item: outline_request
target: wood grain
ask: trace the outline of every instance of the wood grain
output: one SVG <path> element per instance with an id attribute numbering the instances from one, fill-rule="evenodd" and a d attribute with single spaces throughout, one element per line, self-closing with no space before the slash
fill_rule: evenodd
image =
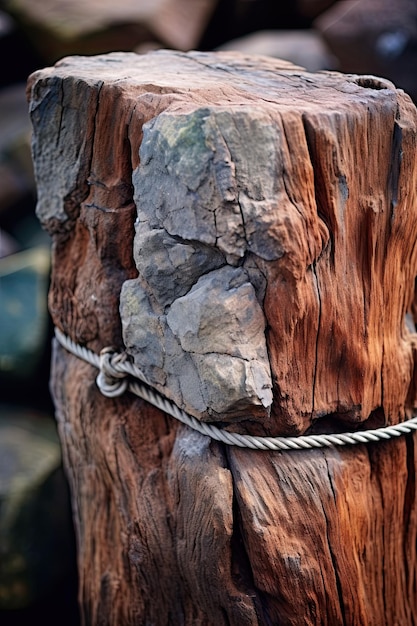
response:
<path id="1" fill-rule="evenodd" d="M 401 422 L 413 412 L 416 402 L 414 284 L 416 273 L 416 110 L 409 97 L 384 79 L 326 72 L 312 74 L 281 60 L 237 54 L 159 51 L 141 55 L 116 53 L 94 57 L 70 57 L 29 77 L 28 92 L 33 128 L 33 155 L 38 191 L 37 216 L 51 235 L 53 264 L 49 304 L 54 323 L 75 341 L 97 352 L 107 345 L 126 350 L 155 387 L 199 419 L 218 422 L 240 432 L 280 435 L 351 430 Z M 411 626 L 416 623 L 416 516 L 414 436 L 363 446 L 285 453 L 231 449 L 193 432 L 131 395 L 112 400 L 101 396 L 95 384 L 96 370 L 55 345 L 51 381 L 77 529 L 81 606 L 84 624 L 282 625 Z"/>

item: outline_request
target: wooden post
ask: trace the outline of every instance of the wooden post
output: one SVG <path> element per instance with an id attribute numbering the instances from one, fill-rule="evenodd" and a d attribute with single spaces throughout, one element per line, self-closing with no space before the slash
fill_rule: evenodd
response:
<path id="1" fill-rule="evenodd" d="M 52 271 L 49 305 L 54 324 L 74 342 L 96 353 L 110 345 L 128 354 L 154 387 L 194 417 L 241 433 L 278 436 L 354 431 L 402 422 L 411 416 L 416 404 L 416 338 L 413 318 L 414 280 L 417 274 L 416 165 L 417 112 L 409 96 L 381 78 L 325 72 L 312 74 L 281 60 L 235 54 L 157 51 L 141 56 L 121 52 L 95 57 L 69 57 L 32 75 L 28 83 L 38 197 L 37 215 L 52 237 Z M 412 626 L 417 614 L 415 436 L 407 435 L 373 443 L 293 452 L 259 451 L 223 445 L 189 428 L 129 392 L 115 399 L 102 396 L 96 384 L 97 369 L 55 343 L 51 383 L 77 530 L 81 609 L 84 625 L 279 625 Z"/>

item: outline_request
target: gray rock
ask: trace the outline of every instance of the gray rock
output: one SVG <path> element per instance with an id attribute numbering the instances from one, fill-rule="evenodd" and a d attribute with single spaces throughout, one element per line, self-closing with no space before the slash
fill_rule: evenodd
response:
<path id="1" fill-rule="evenodd" d="M 197 241 L 185 241 L 169 235 L 165 229 L 148 229 L 144 222 L 137 234 L 135 241 L 135 261 L 141 276 L 145 278 L 158 302 L 163 306 L 171 304 L 176 298 L 185 294 L 197 280 L 200 275 L 206 271 L 217 268 L 225 262 L 222 254 L 206 245 Z"/>
<path id="2" fill-rule="evenodd" d="M 151 299 L 137 279 L 124 282 L 121 297 L 121 316 L 126 347 L 142 370 L 145 379 L 165 393 L 188 412 L 199 417 L 223 420 L 225 415 L 235 417 L 246 414 L 249 406 L 255 408 L 268 409 L 272 401 L 272 384 L 264 333 L 265 321 L 253 287 L 244 269 L 226 266 L 202 275 L 188 293 L 175 299 L 165 313 L 159 313 L 152 307 Z"/>
<path id="3" fill-rule="evenodd" d="M 163 113 L 143 126 L 143 139 L 140 150 L 140 166 L 132 173 L 137 214 L 134 256 L 140 278 L 125 282 L 121 293 L 120 308 L 125 345 L 146 379 L 188 412 L 202 419 L 239 418 L 249 412 L 267 415 L 272 402 L 272 383 L 265 337 L 265 322 L 260 303 L 264 295 L 265 281 L 254 259 L 273 260 L 281 258 L 286 244 L 285 207 L 288 202 L 285 190 L 277 188 L 275 172 L 283 167 L 277 149 L 284 131 L 262 113 L 250 117 L 238 108 L 234 111 L 210 108 L 199 109 L 188 114 Z M 283 211 L 275 210 L 281 201 Z"/>
<path id="4" fill-rule="evenodd" d="M 283 130 L 272 126 L 267 116 L 260 115 L 249 120 L 245 111 L 208 110 L 200 109 L 188 115 L 175 115 L 164 113 L 144 126 L 144 136 L 140 152 L 141 161 L 132 178 L 136 192 L 135 202 L 138 209 L 136 259 L 140 258 L 141 233 L 144 222 L 146 230 L 161 228 L 184 241 L 198 242 L 216 249 L 222 253 L 228 263 L 238 265 L 248 250 L 267 260 L 279 259 L 283 252 L 276 231 L 276 215 L 266 210 L 266 206 L 279 203 L 281 194 L 275 183 L 276 177 L 271 173 L 281 168 L 277 149 Z"/>

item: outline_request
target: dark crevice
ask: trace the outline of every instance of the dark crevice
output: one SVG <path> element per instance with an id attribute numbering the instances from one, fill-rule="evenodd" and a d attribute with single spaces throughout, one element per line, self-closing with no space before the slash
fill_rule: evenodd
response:
<path id="1" fill-rule="evenodd" d="M 337 559 L 334 552 L 332 548 L 331 542 L 329 534 L 329 520 L 326 514 L 323 504 L 323 514 L 325 518 L 326 524 L 326 538 L 329 550 L 329 553 L 334 573 L 337 591 L 338 595 L 343 626 L 347 626 L 346 619 L 346 613 L 344 604 L 343 591 L 337 564 Z M 326 463 L 329 484 L 332 492 L 332 496 L 336 507 L 336 494 L 326 456 L 324 455 Z"/>
<path id="2" fill-rule="evenodd" d="M 302 120 L 307 147 L 314 177 L 314 194 L 317 208 L 318 216 L 324 223 L 329 233 L 331 244 L 331 260 L 334 249 L 333 234 L 331 226 L 325 218 L 321 205 L 322 205 L 318 192 L 320 188 L 320 182 L 317 170 L 314 166 L 315 161 L 311 133 L 306 115 L 302 115 Z M 314 416 L 315 406 L 315 395 L 317 375 L 318 359 L 318 349 L 322 309 L 319 282 L 316 269 L 317 258 L 310 266 L 313 274 L 318 300 L 318 308 L 317 331 L 315 350 L 315 359 L 312 390 L 312 407 L 311 412 Z M 284 170 L 283 180 L 287 196 L 298 212 L 300 212 L 297 206 L 292 199 L 287 188 L 285 172 Z M 286 137 L 285 124 L 283 124 L 284 137 Z M 320 253 L 323 254 L 324 250 Z"/>
<path id="3" fill-rule="evenodd" d="M 231 626 L 230 620 L 229 619 L 228 614 L 225 608 L 221 606 L 219 608 L 223 618 L 224 625 L 227 626 Z"/>
<path id="4" fill-rule="evenodd" d="M 218 248 L 218 241 L 219 239 L 217 225 L 217 217 L 215 209 L 212 213 L 213 213 L 214 228 L 215 232 L 215 237 L 214 246 L 217 250 Z"/>
<path id="5" fill-rule="evenodd" d="M 104 84 L 104 81 L 100 81 L 98 84 L 97 94 L 96 101 L 96 108 L 93 117 L 94 118 L 93 131 L 91 141 L 91 149 L 88 166 L 88 172 L 91 172 L 91 169 L 94 151 L 94 146 L 96 134 L 97 127 L 96 120 L 98 114 L 100 99 L 100 94 Z"/>
<path id="6" fill-rule="evenodd" d="M 371 411 L 368 417 L 365 421 L 360 423 L 361 429 L 365 430 L 381 428 L 387 425 L 385 413 L 383 406 L 381 405 Z"/>
<path id="7" fill-rule="evenodd" d="M 239 196 L 239 192 L 238 191 L 237 198 L 237 205 L 238 205 L 242 221 L 242 225 L 244 236 L 244 238 L 249 249 L 249 241 L 248 241 L 246 228 L 245 219 L 244 213 L 240 202 Z"/>
<path id="8" fill-rule="evenodd" d="M 234 475 L 232 469 L 233 464 L 230 456 L 231 452 L 228 445 L 223 445 L 224 451 L 224 457 L 226 461 L 228 470 L 230 471 L 233 489 L 233 500 L 232 504 L 233 520 L 233 528 L 231 540 L 231 575 L 236 588 L 252 600 L 258 623 L 272 626 L 272 622 L 266 613 L 266 608 L 268 604 L 263 597 L 263 595 L 256 587 L 249 555 L 247 551 L 241 527 L 241 518 L 236 491 Z"/>
<path id="9" fill-rule="evenodd" d="M 129 119 L 127 120 L 126 129 L 126 137 L 130 145 L 129 134 L 129 129 L 135 114 L 137 107 L 137 103 L 135 103 L 130 112 Z"/>
<path id="10" fill-rule="evenodd" d="M 385 347 L 383 342 L 382 344 L 382 350 L 381 359 L 382 367 L 381 365 L 380 383 L 381 393 L 380 404 L 383 409 L 384 405 L 384 379 L 385 359 Z"/>
<path id="11" fill-rule="evenodd" d="M 380 463 L 380 458 L 379 453 L 384 444 L 381 442 L 377 443 L 368 443 L 365 448 L 368 454 L 371 477 L 375 491 L 379 490 L 379 498 L 376 494 L 377 501 L 381 502 L 380 509 L 383 515 L 380 533 L 380 541 L 382 546 L 386 546 L 390 545 L 391 539 L 389 535 L 389 530 L 384 522 L 387 508 L 384 495 L 385 485 L 381 478 L 381 472 L 379 471 Z M 383 602 L 383 614 L 387 616 L 387 595 L 390 591 L 387 587 L 387 578 L 386 567 L 385 550 L 381 549 L 381 555 L 380 570 L 382 574 L 381 594 Z"/>
<path id="12" fill-rule="evenodd" d="M 299 215 L 305 220 L 305 213 L 300 210 L 296 202 L 294 201 L 287 185 L 288 173 L 287 169 L 283 165 L 282 172 L 282 179 L 287 197 Z M 288 153 L 291 154 L 290 144 L 288 140 L 288 136 L 285 121 L 286 120 L 282 119 L 282 127 L 285 140 L 287 147 Z M 311 153 L 310 155 L 310 161 L 311 159 Z"/>
<path id="13" fill-rule="evenodd" d="M 343 596 L 343 592 L 341 584 L 340 578 L 337 567 L 337 564 L 334 553 L 330 546 L 330 542 L 327 534 L 327 539 L 329 546 L 329 552 L 334 572 L 337 591 L 340 605 L 342 621 L 343 626 L 347 626 L 345 615 L 345 610 Z M 328 524 L 328 521 L 326 517 L 326 524 Z"/>
<path id="14" fill-rule="evenodd" d="M 410 558 L 410 549 L 411 545 L 407 545 L 408 540 L 410 535 L 413 536 L 413 530 L 411 527 L 412 514 L 416 504 L 416 488 L 414 439 L 412 435 L 405 436 L 406 448 L 406 456 L 407 478 L 404 499 L 403 522 L 403 549 L 405 572 L 405 578 L 408 583 L 414 576 L 414 572 L 409 570 Z"/>
<path id="15" fill-rule="evenodd" d="M 335 232 L 336 224 L 332 222 L 332 217 L 326 209 L 322 196 L 325 185 L 323 181 L 323 175 L 321 171 L 321 163 L 316 157 L 314 145 L 314 128 L 304 113 L 302 119 L 305 137 L 314 179 L 314 196 L 316 204 L 318 217 L 323 223 L 328 231 L 329 241 L 326 246 L 322 251 L 321 255 L 327 247 L 329 249 L 329 261 L 334 268 L 335 242 Z M 339 189 L 343 193 L 348 193 L 347 188 L 346 178 L 343 174 L 339 173 L 338 177 Z"/>
<path id="16" fill-rule="evenodd" d="M 402 130 L 397 121 L 394 124 L 392 140 L 390 167 L 388 178 L 388 191 L 391 197 L 390 199 L 391 211 L 391 221 L 393 221 L 395 217 L 395 209 L 398 203 L 398 194 L 400 173 L 403 154 L 402 147 Z"/>
<path id="17" fill-rule="evenodd" d="M 389 85 L 383 81 L 371 75 L 363 75 L 353 80 L 354 83 L 363 88 L 370 89 L 379 90 L 383 90 L 392 89 Z"/>
<path id="18" fill-rule="evenodd" d="M 146 283 L 147 287 L 146 292 L 149 298 L 151 298 L 154 303 L 155 307 L 162 307 L 160 314 L 166 315 L 168 311 L 174 302 L 178 299 L 187 296 L 196 285 L 201 278 L 213 272 L 221 269 L 227 265 L 226 260 L 224 263 L 218 266 L 210 267 L 203 271 L 197 276 L 195 282 L 192 283 L 188 289 L 180 292 L 174 297 L 172 301 L 164 305 L 160 304 L 153 291 L 152 287 L 149 283 L 146 278 L 141 275 L 140 274 L 140 278 Z"/>
<path id="19" fill-rule="evenodd" d="M 316 271 L 316 266 L 314 262 L 311 267 L 315 285 L 317 293 L 318 303 L 317 331 L 316 337 L 315 352 L 315 358 L 313 379 L 312 390 L 312 415 L 314 415 L 315 407 L 315 397 L 317 374 L 318 362 L 319 342 L 320 328 L 321 324 L 322 306 L 320 292 L 319 283 Z"/>
<path id="20" fill-rule="evenodd" d="M 62 124 L 63 118 L 63 113 L 64 107 L 63 103 L 64 99 L 64 90 L 63 83 L 61 80 L 60 87 L 60 115 L 58 125 L 58 130 L 56 136 L 56 142 L 55 146 L 57 150 L 59 146 Z"/>

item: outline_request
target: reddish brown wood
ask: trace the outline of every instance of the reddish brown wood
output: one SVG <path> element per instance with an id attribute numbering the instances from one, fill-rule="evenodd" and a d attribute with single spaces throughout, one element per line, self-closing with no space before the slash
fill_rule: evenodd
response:
<path id="1" fill-rule="evenodd" d="M 201 420 L 226 422 L 232 430 L 278 435 L 347 430 L 400 422 L 412 414 L 416 404 L 415 335 L 412 319 L 416 260 L 416 110 L 408 96 L 383 79 L 328 73 L 310 74 L 283 61 L 232 54 L 159 52 L 141 56 L 125 54 L 69 58 L 30 76 L 28 91 L 34 132 L 33 151 L 38 190 L 38 215 L 53 240 L 53 268 L 49 304 L 54 323 L 75 341 L 97 352 L 106 345 L 125 348 L 160 390 Z M 412 626 L 416 620 L 416 512 L 414 435 L 368 445 L 290 453 L 260 452 L 226 447 L 196 433 L 129 394 L 115 400 L 101 396 L 94 381 L 97 371 L 55 344 L 51 382 L 77 527 L 81 609 L 85 624 L 285 625 Z"/>

